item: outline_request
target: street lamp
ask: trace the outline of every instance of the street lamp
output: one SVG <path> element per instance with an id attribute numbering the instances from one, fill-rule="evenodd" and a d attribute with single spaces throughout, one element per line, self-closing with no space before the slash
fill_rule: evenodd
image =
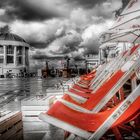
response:
<path id="1" fill-rule="evenodd" d="M 85 62 L 86 73 L 88 73 L 87 61 L 86 59 Z"/>
<path id="2" fill-rule="evenodd" d="M 46 61 L 46 69 L 48 69 L 49 68 L 48 63 L 50 61 Z"/>
<path id="3" fill-rule="evenodd" d="M 67 75 L 68 78 L 69 68 L 69 64 L 70 58 L 67 56 L 65 57 L 66 63 Z"/>
<path id="4" fill-rule="evenodd" d="M 79 74 L 78 65 L 75 64 L 76 72 L 78 76 Z"/>
<path id="5" fill-rule="evenodd" d="M 107 63 L 107 59 L 109 54 L 109 47 L 107 47 L 104 51 L 104 56 L 106 60 L 106 64 Z"/>

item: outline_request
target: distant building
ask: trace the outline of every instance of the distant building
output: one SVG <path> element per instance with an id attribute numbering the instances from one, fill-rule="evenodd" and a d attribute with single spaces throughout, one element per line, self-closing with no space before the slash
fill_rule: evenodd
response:
<path id="1" fill-rule="evenodd" d="M 119 43 L 115 42 L 117 43 L 113 42 L 115 43 L 109 42 L 107 43 L 105 43 L 101 45 L 99 49 L 100 63 L 108 62 L 115 58 L 120 54 L 124 52 L 130 48 L 132 47 L 131 43 L 121 43 L 121 42 Z"/>
<path id="2" fill-rule="evenodd" d="M 87 68 L 91 69 L 95 67 L 99 64 L 99 55 L 98 55 L 89 54 L 85 56 L 85 60 L 87 65 Z"/>
<path id="3" fill-rule="evenodd" d="M 13 75 L 18 76 L 22 71 L 22 73 L 28 71 L 29 65 L 29 60 L 28 56 L 29 44 L 23 39 L 17 35 L 10 33 L 0 33 L 0 75 L 6 75 L 7 73 L 11 73 Z"/>

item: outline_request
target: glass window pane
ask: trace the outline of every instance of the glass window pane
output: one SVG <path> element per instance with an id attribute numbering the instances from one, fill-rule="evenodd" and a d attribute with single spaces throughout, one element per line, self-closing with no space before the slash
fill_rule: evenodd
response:
<path id="1" fill-rule="evenodd" d="M 25 51 L 25 63 L 28 67 L 29 63 L 28 52 L 28 48 L 26 46 Z"/>
<path id="2" fill-rule="evenodd" d="M 17 49 L 17 55 L 22 55 L 22 46 L 18 46 Z"/>
<path id="3" fill-rule="evenodd" d="M 2 64 L 4 60 L 4 57 L 2 56 L 0 56 L 0 64 Z"/>
<path id="4" fill-rule="evenodd" d="M 23 64 L 23 61 L 21 60 L 23 60 L 22 57 L 22 56 L 18 57 L 17 58 L 17 65 Z"/>
<path id="5" fill-rule="evenodd" d="M 14 46 L 9 45 L 8 47 L 7 45 L 7 54 L 14 54 Z"/>
<path id="6" fill-rule="evenodd" d="M 3 46 L 0 45 L 0 54 L 3 54 L 4 53 L 4 49 Z"/>
<path id="7" fill-rule="evenodd" d="M 12 63 L 14 63 L 14 57 L 12 56 L 7 56 L 7 64 Z"/>

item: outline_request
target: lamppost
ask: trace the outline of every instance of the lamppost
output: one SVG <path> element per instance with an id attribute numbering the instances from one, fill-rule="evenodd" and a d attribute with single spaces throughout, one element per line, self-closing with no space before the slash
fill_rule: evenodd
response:
<path id="1" fill-rule="evenodd" d="M 75 63 L 75 67 L 77 75 L 79 75 L 78 67 Z"/>
<path id="2" fill-rule="evenodd" d="M 48 66 L 48 62 L 50 61 L 46 61 L 46 69 L 50 68 Z"/>
<path id="3" fill-rule="evenodd" d="M 88 63 L 87 65 L 87 60 L 85 60 L 85 62 L 86 74 L 88 73 L 88 65 L 87 67 Z"/>
<path id="4" fill-rule="evenodd" d="M 48 63 L 49 61 L 47 59 L 46 64 L 46 71 L 45 69 L 46 73 L 46 76 L 50 75 L 49 74 L 49 67 Z"/>
<path id="5" fill-rule="evenodd" d="M 67 78 L 69 75 L 69 64 L 70 58 L 67 56 L 65 57 L 66 63 L 67 74 Z"/>
<path id="6" fill-rule="evenodd" d="M 67 58 L 67 71 L 69 68 L 69 64 L 70 58 Z"/>
<path id="7" fill-rule="evenodd" d="M 109 54 L 109 47 L 107 47 L 104 51 L 104 56 L 106 60 L 106 64 L 107 63 L 107 59 Z"/>

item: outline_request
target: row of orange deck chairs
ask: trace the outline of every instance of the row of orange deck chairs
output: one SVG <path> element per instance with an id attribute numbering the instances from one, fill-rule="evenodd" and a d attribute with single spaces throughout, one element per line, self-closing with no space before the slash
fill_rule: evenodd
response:
<path id="1" fill-rule="evenodd" d="M 139 56 L 140 44 L 132 47 L 118 56 L 108 63 L 100 66 L 88 74 L 81 76 L 77 82 L 66 92 L 61 99 L 60 99 L 54 104 L 51 107 L 47 112 L 40 114 L 40 119 L 63 129 L 69 134 L 73 133 L 74 134 L 85 139 L 107 139 L 112 133 L 114 138 L 119 140 L 122 139 L 128 135 L 132 135 L 137 138 L 140 138 L 140 104 L 139 106 L 140 100 L 140 89 L 139 85 L 135 85 L 135 89 L 133 89 L 130 93 L 126 95 L 124 91 L 123 86 L 128 80 L 137 80 L 136 76 L 136 72 L 140 66 Z"/>

